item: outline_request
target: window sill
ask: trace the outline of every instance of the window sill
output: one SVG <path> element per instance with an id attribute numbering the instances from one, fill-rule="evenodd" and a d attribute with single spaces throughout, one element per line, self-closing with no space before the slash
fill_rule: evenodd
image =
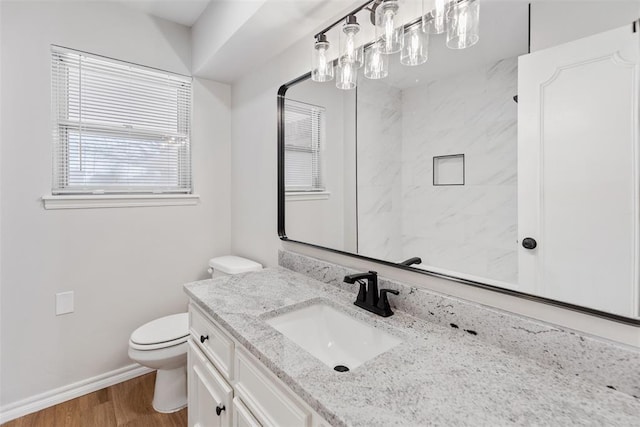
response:
<path id="1" fill-rule="evenodd" d="M 42 197 L 44 208 L 48 210 L 55 209 L 78 209 L 101 208 L 132 207 L 173 206 L 182 206 L 195 205 L 199 203 L 199 195 L 195 194 L 155 194 L 133 195 L 46 195 Z"/>
<path id="2" fill-rule="evenodd" d="M 327 191 L 322 191 L 306 192 L 285 192 L 285 201 L 301 201 L 320 200 L 324 200 L 329 199 L 331 193 Z"/>

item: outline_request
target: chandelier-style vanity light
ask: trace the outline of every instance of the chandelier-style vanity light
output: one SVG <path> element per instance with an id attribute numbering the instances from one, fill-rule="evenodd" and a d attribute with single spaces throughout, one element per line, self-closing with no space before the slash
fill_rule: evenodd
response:
<path id="1" fill-rule="evenodd" d="M 463 49 L 471 46 L 478 42 L 479 38 L 479 0 L 465 0 L 463 1 L 451 3 L 447 13 L 447 37 L 446 46 L 452 49 Z"/>
<path id="2" fill-rule="evenodd" d="M 447 13 L 452 2 L 452 0 L 423 0 L 423 9 L 430 10 L 425 17 L 425 29 L 431 34 L 443 34 L 446 30 Z"/>
<path id="3" fill-rule="evenodd" d="M 402 38 L 400 60 L 401 64 L 409 66 L 415 66 L 425 63 L 428 59 L 428 51 L 429 33 L 425 29 L 423 20 L 419 21 L 406 27 Z"/>
<path id="4" fill-rule="evenodd" d="M 378 6 L 374 6 L 375 12 L 375 21 L 376 39 L 381 40 L 381 45 L 382 53 L 387 54 L 392 54 L 400 51 L 401 47 L 402 27 L 397 20 L 397 16 L 399 8 L 399 4 L 397 0 L 383 0 L 380 2 L 373 2 Z"/>
<path id="5" fill-rule="evenodd" d="M 409 22 L 401 22 L 399 13 L 400 7 L 400 0 L 370 0 L 316 34 L 312 59 L 311 79 L 318 82 L 325 82 L 333 79 L 335 66 L 337 88 L 346 90 L 356 88 L 358 69 L 364 65 L 364 77 L 371 79 L 382 79 L 389 75 L 389 56 L 400 51 L 400 61 L 402 65 L 415 66 L 425 63 L 428 58 L 429 35 L 446 33 L 446 47 L 453 49 L 462 49 L 470 47 L 479 41 L 479 0 L 422 0 L 422 14 Z M 375 39 L 365 45 L 360 39 L 361 29 L 355 14 L 363 10 L 369 11 L 375 34 Z M 329 44 L 327 32 L 342 23 L 339 35 L 337 60 L 329 60 Z"/>
<path id="6" fill-rule="evenodd" d="M 340 37 L 340 60 L 344 62 L 354 63 L 358 69 L 363 65 L 363 45 L 358 35 L 360 30 L 360 26 L 358 23 L 355 15 L 350 15 L 346 17 L 345 22 L 342 27 L 342 31 L 339 33 Z"/>
<path id="7" fill-rule="evenodd" d="M 329 60 L 328 50 L 330 45 L 325 34 L 320 34 L 316 36 L 312 60 L 312 72 L 311 77 L 313 81 L 320 82 L 324 82 L 332 80 L 334 76 L 334 71 L 333 62 Z"/>
<path id="8" fill-rule="evenodd" d="M 371 79 L 381 79 L 387 77 L 389 72 L 388 69 L 388 64 L 389 60 L 387 55 L 383 53 L 383 42 L 379 40 L 368 46 L 365 52 L 365 64 L 364 77 Z"/>

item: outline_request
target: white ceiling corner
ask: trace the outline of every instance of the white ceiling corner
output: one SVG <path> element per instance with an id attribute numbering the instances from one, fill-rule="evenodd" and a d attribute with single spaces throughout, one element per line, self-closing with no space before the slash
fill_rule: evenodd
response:
<path id="1" fill-rule="evenodd" d="M 212 0 L 118 0 L 130 7 L 137 9 L 150 15 L 190 27 L 195 23 Z"/>
<path id="2" fill-rule="evenodd" d="M 232 83 L 311 33 L 320 29 L 364 2 L 361 0 L 213 0 L 193 27 L 192 36 L 193 74 L 225 83 Z"/>

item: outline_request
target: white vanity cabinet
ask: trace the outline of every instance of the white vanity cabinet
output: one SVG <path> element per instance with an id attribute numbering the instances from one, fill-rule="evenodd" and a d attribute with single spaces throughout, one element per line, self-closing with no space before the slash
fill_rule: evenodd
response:
<path id="1" fill-rule="evenodd" d="M 237 396 L 233 401 L 233 427 L 261 427 L 261 425 L 253 416 L 240 399 Z"/>
<path id="2" fill-rule="evenodd" d="M 188 427 L 208 427 L 212 426 L 237 427 L 325 427 L 329 425 L 260 362 L 228 334 L 212 319 L 192 303 L 189 305 L 190 333 L 188 356 Z"/>

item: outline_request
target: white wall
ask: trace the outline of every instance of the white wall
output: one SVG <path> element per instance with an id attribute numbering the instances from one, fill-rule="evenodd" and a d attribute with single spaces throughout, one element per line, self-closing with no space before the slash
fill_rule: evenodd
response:
<path id="1" fill-rule="evenodd" d="M 609 321 L 604 319 L 453 282 L 406 271 L 302 245 L 278 241 L 277 233 L 276 100 L 277 89 L 280 85 L 308 71 L 312 36 L 310 35 L 280 55 L 236 82 L 232 87 L 232 198 L 232 252 L 258 260 L 268 266 L 277 266 L 277 249 L 282 248 L 295 251 L 362 270 L 375 269 L 382 275 L 455 296 L 528 316 L 640 347 L 640 328 Z"/>
<path id="2" fill-rule="evenodd" d="M 277 92 L 281 85 L 309 71 L 310 51 L 310 42 L 304 39 L 283 53 L 238 81 L 232 87 L 232 177 L 231 204 L 233 215 L 231 220 L 232 252 L 241 256 L 245 256 L 268 266 L 277 266 L 277 250 L 280 246 L 277 230 Z"/>
<path id="3" fill-rule="evenodd" d="M 619 27 L 625 25 L 631 26 L 632 22 L 640 18 L 640 1 L 620 1 L 616 0 L 598 1 L 545 1 L 531 2 L 531 33 L 530 46 L 532 52 Z"/>
<path id="4" fill-rule="evenodd" d="M 148 16 L 115 2 L 20 2 L 2 1 L 0 29 L 3 44 L 1 54 L 1 226 L 1 402 L 3 406 L 22 399 L 129 365 L 127 351 L 129 334 L 139 325 L 154 318 L 186 309 L 186 299 L 181 284 L 206 277 L 206 263 L 210 256 L 228 253 L 230 246 L 229 211 L 230 165 L 230 86 L 204 80 L 194 80 L 194 107 L 192 136 L 194 185 L 201 198 L 198 206 L 59 210 L 44 210 L 40 198 L 51 190 L 50 44 L 57 44 L 184 74 L 190 74 L 190 33 L 188 28 Z M 54 309 L 55 292 L 75 290 L 75 313 L 56 317 Z"/>

